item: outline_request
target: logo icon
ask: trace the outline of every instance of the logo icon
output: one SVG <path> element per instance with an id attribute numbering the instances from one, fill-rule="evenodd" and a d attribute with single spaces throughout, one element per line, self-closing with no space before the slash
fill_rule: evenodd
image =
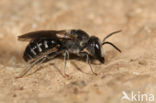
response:
<path id="1" fill-rule="evenodd" d="M 154 94 L 148 94 L 139 92 L 141 91 L 136 92 L 132 91 L 129 93 L 125 92 L 127 91 L 122 91 L 122 95 L 121 100 L 124 100 L 133 101 L 131 102 L 136 101 L 143 102 L 144 101 L 149 102 L 153 102 L 154 100 Z"/>

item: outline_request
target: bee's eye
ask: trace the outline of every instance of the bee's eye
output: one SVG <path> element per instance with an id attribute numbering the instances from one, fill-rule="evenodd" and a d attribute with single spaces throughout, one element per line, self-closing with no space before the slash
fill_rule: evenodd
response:
<path id="1" fill-rule="evenodd" d="M 96 49 L 100 49 L 100 45 L 98 43 L 94 42 L 90 44 L 91 47 Z"/>
<path id="2" fill-rule="evenodd" d="M 93 36 L 93 38 L 92 36 L 88 42 L 87 50 L 91 53 L 90 54 L 98 58 L 101 58 L 101 47 L 99 41 L 99 39 L 98 38 Z"/>
<path id="3" fill-rule="evenodd" d="M 98 44 L 95 44 L 95 46 L 98 50 L 100 48 Z"/>

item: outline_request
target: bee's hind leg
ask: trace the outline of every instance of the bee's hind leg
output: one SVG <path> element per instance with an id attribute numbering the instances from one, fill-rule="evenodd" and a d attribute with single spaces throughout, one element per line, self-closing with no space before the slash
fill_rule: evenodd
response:
<path id="1" fill-rule="evenodd" d="M 21 78 L 31 70 L 36 64 L 40 64 L 44 62 L 47 58 L 47 56 L 42 56 L 44 57 L 40 57 L 40 58 L 36 60 L 27 67 L 20 75 L 15 78 Z"/>

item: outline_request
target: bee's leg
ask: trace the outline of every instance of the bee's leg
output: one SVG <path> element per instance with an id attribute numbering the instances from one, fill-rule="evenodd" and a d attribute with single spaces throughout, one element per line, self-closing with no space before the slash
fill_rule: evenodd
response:
<path id="1" fill-rule="evenodd" d="M 17 77 L 15 78 L 21 78 L 27 73 L 37 64 L 42 63 L 46 60 L 47 56 L 44 56 L 36 60 L 32 63 L 29 65 L 31 66 L 29 66 Z"/>
<path id="2" fill-rule="evenodd" d="M 79 55 L 83 57 L 86 56 L 86 62 L 88 63 L 93 74 L 97 75 L 98 74 L 94 72 L 92 67 L 91 64 L 90 60 L 89 55 L 87 52 L 82 52 L 78 53 L 81 54 Z"/>
<path id="3" fill-rule="evenodd" d="M 64 63 L 65 61 L 64 68 L 64 75 L 67 76 L 69 75 L 66 74 L 66 70 L 67 60 L 69 60 L 69 54 L 68 50 L 65 50 L 64 53 Z"/>
<path id="4" fill-rule="evenodd" d="M 49 65 L 52 65 L 60 74 L 61 75 L 65 78 L 65 77 L 58 67 L 54 64 L 56 63 L 52 63 Z"/>
<path id="5" fill-rule="evenodd" d="M 67 59 L 69 59 L 69 52 L 66 50 L 63 49 L 56 52 L 56 53 L 51 55 L 50 53 L 47 57 L 49 60 L 53 59 L 58 55 L 64 52 L 65 55 L 64 56 L 65 65 L 64 66 L 64 76 L 63 74 L 57 66 L 53 63 L 50 64 L 53 65 L 54 68 L 64 77 L 68 76 L 69 75 L 65 74 L 65 70 L 67 62 Z"/>

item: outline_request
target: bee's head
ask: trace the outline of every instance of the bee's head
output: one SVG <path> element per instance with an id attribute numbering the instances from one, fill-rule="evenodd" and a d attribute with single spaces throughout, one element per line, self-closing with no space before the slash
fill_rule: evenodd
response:
<path id="1" fill-rule="evenodd" d="M 95 57 L 102 63 L 104 63 L 104 57 L 102 55 L 101 48 L 101 44 L 98 38 L 94 36 L 91 36 L 89 40 L 87 45 L 87 49 L 90 54 Z"/>
<path id="2" fill-rule="evenodd" d="M 121 30 L 113 32 L 108 35 L 103 39 L 102 44 L 100 41 L 97 37 L 93 36 L 91 36 L 89 40 L 87 45 L 87 49 L 90 53 L 91 55 L 96 57 L 101 63 L 104 63 L 104 58 L 102 54 L 102 51 L 101 47 L 106 44 L 108 44 L 115 48 L 117 51 L 121 52 L 121 50 L 116 46 L 112 43 L 108 41 L 106 41 L 106 39 L 117 33 L 121 32 Z"/>

